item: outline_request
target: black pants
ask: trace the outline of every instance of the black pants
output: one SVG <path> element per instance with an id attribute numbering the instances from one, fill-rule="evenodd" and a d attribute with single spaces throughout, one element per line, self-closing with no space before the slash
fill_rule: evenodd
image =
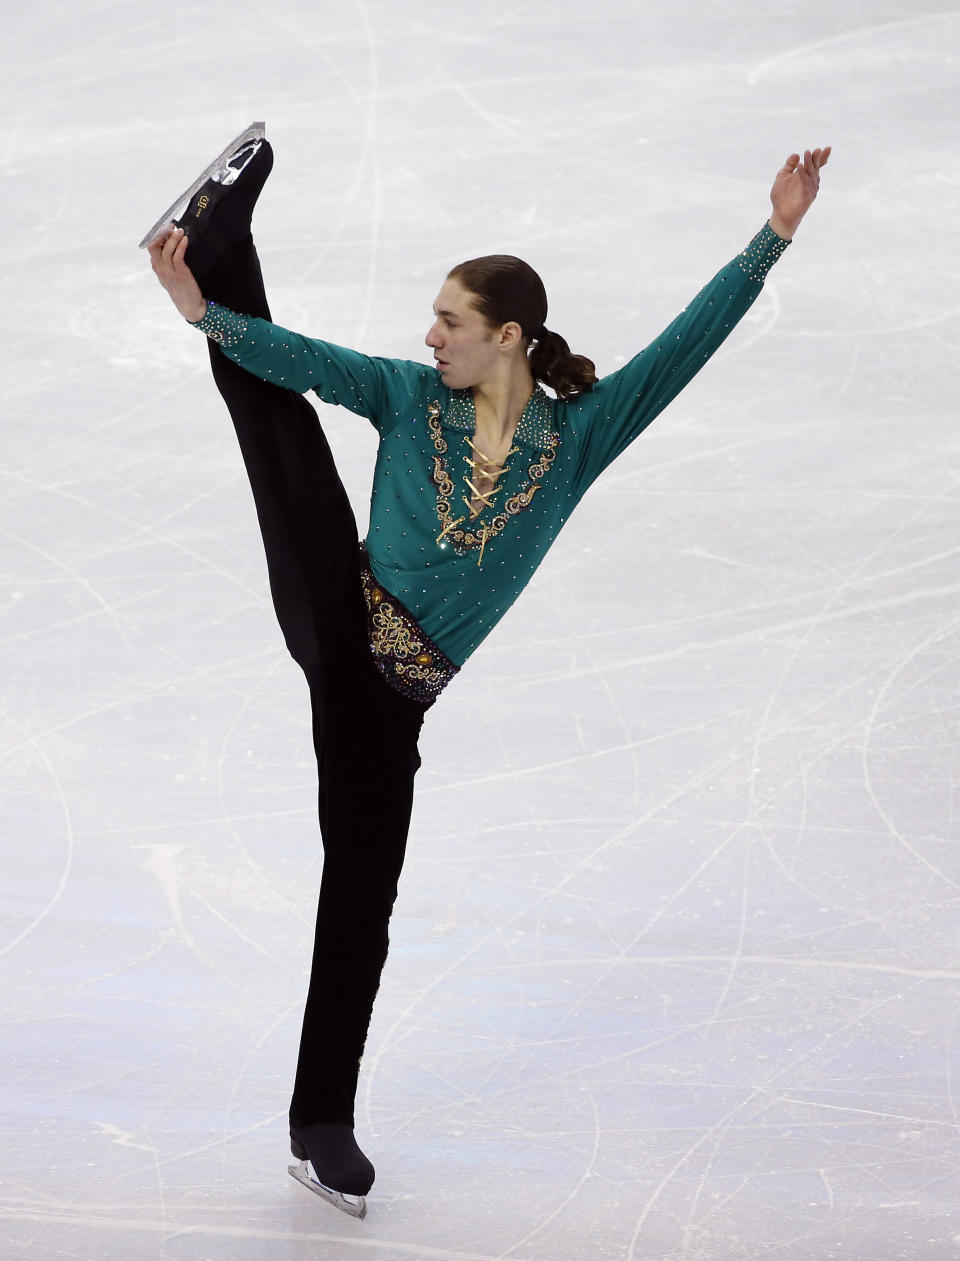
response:
<path id="1" fill-rule="evenodd" d="M 321 1121 L 352 1124 L 359 1066 L 388 945 L 388 922 L 397 893 L 412 805 L 414 776 L 420 764 L 417 741 L 426 708 L 392 690 L 376 669 L 368 647 L 356 522 L 314 408 L 302 396 L 256 378 L 225 357 L 215 343 L 208 342 L 213 375 L 233 421 L 252 488 L 263 538 L 274 605 L 289 651 L 304 671 L 309 687 L 319 782 L 319 818 L 324 857 L 313 955 L 290 1118 L 298 1128 Z M 201 279 L 204 296 L 242 313 L 270 318 L 256 252 L 251 237 L 230 249 Z"/>

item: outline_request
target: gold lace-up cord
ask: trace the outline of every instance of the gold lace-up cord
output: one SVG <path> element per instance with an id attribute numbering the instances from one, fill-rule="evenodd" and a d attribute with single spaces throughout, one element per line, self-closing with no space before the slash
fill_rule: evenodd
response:
<path id="1" fill-rule="evenodd" d="M 456 497 L 455 483 L 445 463 L 449 449 L 443 426 L 444 412 L 439 401 L 430 401 L 426 410 L 428 430 L 434 451 L 430 479 L 437 492 L 436 509 L 441 529 L 435 540 L 441 549 L 451 544 L 459 557 L 478 551 L 478 567 L 482 565 L 487 543 L 491 543 L 505 530 L 512 519 L 529 508 L 557 456 L 560 435 L 553 431 L 537 431 L 535 444 L 540 451 L 528 469 L 528 480 L 520 486 L 498 507 L 493 501 L 497 486 L 480 495 L 476 483 L 489 476 L 492 481 L 510 470 L 506 460 L 523 448 L 514 445 L 505 455 L 503 467 L 497 466 L 474 445 L 459 422 L 476 417 L 459 414 L 467 410 L 468 399 L 456 409 L 457 421 L 453 427 L 458 428 L 477 460 L 464 456 L 473 477 L 465 479 L 470 490 L 476 493 L 477 508 L 464 498 L 470 517 L 453 517 L 452 502 Z M 473 528 L 472 524 L 485 506 L 491 506 L 496 515 Z M 539 391 L 537 412 L 547 408 L 546 396 Z M 538 418 L 544 427 L 548 418 L 541 414 Z"/>
<path id="2" fill-rule="evenodd" d="M 510 466 L 506 464 L 498 465 L 481 451 L 468 435 L 464 435 L 465 441 L 482 464 L 467 454 L 463 457 L 477 479 L 485 477 L 496 483 L 499 478 L 509 471 Z M 480 491 L 469 475 L 464 475 L 464 480 L 474 498 L 462 497 L 473 521 L 485 507 L 494 508 L 493 497 L 502 489 L 502 485 L 494 485 L 488 490 Z M 503 459 L 508 459 L 520 449 L 513 445 Z M 488 532 L 485 528 L 481 548 L 481 556 Z"/>

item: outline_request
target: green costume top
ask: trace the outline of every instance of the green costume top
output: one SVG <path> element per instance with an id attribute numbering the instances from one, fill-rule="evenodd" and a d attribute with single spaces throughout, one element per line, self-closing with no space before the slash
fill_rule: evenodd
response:
<path id="1" fill-rule="evenodd" d="M 721 344 L 757 298 L 769 269 L 789 245 L 766 224 L 745 250 L 724 267 L 657 339 L 625 365 L 571 400 L 555 400 L 537 386 L 517 425 L 513 451 L 490 504 L 473 517 L 465 500 L 473 496 L 464 481 L 475 422 L 472 392 L 447 389 L 434 367 L 414 362 L 373 357 L 298 334 L 261 319 L 240 315 L 212 303 L 197 327 L 219 343 L 223 353 L 256 376 L 302 393 L 312 389 L 327 403 L 341 405 L 371 421 L 380 434 L 366 546 L 373 575 L 384 591 L 403 603 L 423 630 L 457 667 L 463 663 L 516 600 L 587 488 L 687 384 Z"/>

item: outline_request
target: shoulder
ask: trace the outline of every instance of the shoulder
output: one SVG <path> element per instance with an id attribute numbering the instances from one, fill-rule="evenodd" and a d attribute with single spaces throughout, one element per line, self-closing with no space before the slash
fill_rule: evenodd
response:
<path id="1" fill-rule="evenodd" d="M 605 393 L 603 387 L 605 378 L 602 378 L 586 388 L 580 393 L 564 399 L 551 399 L 555 424 L 555 428 L 562 433 L 566 429 L 579 430 L 594 415 L 602 403 Z"/>
<path id="2" fill-rule="evenodd" d="M 439 383 L 436 371 L 428 365 L 415 361 L 378 356 L 371 356 L 371 360 L 377 367 L 387 381 L 396 383 L 401 388 L 405 387 L 426 393 L 430 391 L 431 386 Z"/>
<path id="3" fill-rule="evenodd" d="M 369 359 L 381 383 L 381 397 L 383 401 L 382 426 L 385 432 L 415 421 L 421 416 L 426 420 L 430 406 L 439 400 L 444 391 L 435 370 L 427 365 L 415 361 L 376 356 Z"/>

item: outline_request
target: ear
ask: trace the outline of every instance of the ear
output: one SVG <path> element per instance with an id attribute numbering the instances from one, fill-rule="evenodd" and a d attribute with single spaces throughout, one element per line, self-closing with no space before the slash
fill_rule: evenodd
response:
<path id="1" fill-rule="evenodd" d="M 518 322 L 510 321 L 502 326 L 499 333 L 498 346 L 501 350 L 507 351 L 511 350 L 523 340 L 523 334 L 522 329 Z"/>

